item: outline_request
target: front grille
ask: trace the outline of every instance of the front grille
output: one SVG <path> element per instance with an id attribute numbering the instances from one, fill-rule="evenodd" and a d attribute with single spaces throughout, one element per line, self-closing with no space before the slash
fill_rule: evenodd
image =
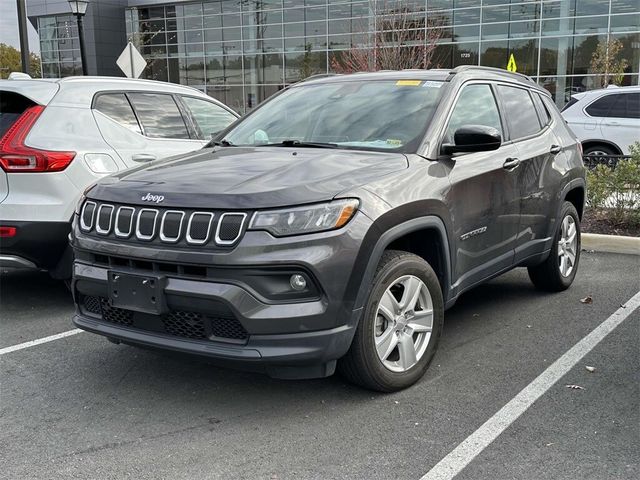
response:
<path id="1" fill-rule="evenodd" d="M 92 317 L 101 317 L 103 321 L 114 324 L 152 332 L 161 333 L 172 336 L 198 340 L 223 341 L 237 343 L 244 343 L 248 338 L 248 333 L 227 307 L 220 306 L 221 311 L 212 316 L 196 312 L 175 310 L 160 316 L 145 314 L 111 306 L 107 298 L 94 296 L 83 296 L 81 300 L 82 311 Z"/>
<path id="2" fill-rule="evenodd" d="M 89 235 L 112 236 L 121 240 L 142 241 L 152 243 L 163 243 L 190 246 L 200 246 L 210 244 L 220 247 L 232 247 L 241 239 L 247 223 L 248 214 L 243 212 L 217 212 L 138 207 L 97 202 L 90 200 L 83 205 L 80 217 L 80 229 Z"/>

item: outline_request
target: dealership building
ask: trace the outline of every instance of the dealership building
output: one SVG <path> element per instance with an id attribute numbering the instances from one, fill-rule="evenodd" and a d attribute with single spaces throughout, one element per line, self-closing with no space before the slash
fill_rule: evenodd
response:
<path id="1" fill-rule="evenodd" d="M 84 18 L 88 74 L 123 75 L 114 63 L 128 40 L 134 42 L 148 63 L 141 77 L 191 85 L 241 111 L 250 109 L 275 92 L 309 75 L 331 73 L 349 51 L 360 50 L 391 36 L 385 31 L 400 27 L 413 33 L 402 37 L 408 41 L 435 44 L 430 66 L 444 68 L 468 64 L 505 68 L 509 65 L 519 72 L 529 75 L 550 91 L 559 105 L 563 105 L 572 93 L 599 87 L 606 69 L 612 68 L 616 74 L 608 78 L 622 85 L 638 85 L 640 69 L 640 2 L 636 0 L 367 0 L 192 0 L 165 2 L 154 0 L 92 0 Z M 77 27 L 66 0 L 27 0 L 28 17 L 39 32 L 43 77 L 53 77 L 82 74 Z M 609 62 L 602 61 L 607 48 L 616 53 Z M 395 19 L 388 22 L 377 21 L 384 16 Z M 375 33 L 383 27 L 386 34 Z"/>

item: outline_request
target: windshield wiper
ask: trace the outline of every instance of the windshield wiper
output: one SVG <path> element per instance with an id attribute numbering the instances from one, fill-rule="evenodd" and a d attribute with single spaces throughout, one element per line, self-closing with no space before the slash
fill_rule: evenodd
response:
<path id="1" fill-rule="evenodd" d="M 237 146 L 225 139 L 221 139 L 223 140 L 217 141 L 212 140 L 206 144 L 204 148 L 210 147 L 213 146 L 232 147 Z"/>
<path id="2" fill-rule="evenodd" d="M 270 143 L 255 145 L 258 146 L 263 146 L 286 147 L 291 147 L 314 148 L 342 148 L 337 144 L 333 143 L 317 142 L 308 142 L 297 140 L 284 140 L 278 143 Z"/>

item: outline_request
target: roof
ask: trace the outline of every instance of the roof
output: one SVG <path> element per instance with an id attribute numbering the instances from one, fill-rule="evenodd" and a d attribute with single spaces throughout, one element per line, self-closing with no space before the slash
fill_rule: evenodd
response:
<path id="1" fill-rule="evenodd" d="M 349 74 L 323 74 L 310 77 L 295 85 L 346 81 L 379 80 L 398 80 L 405 79 L 445 81 L 450 81 L 455 77 L 462 76 L 466 79 L 480 78 L 488 80 L 505 80 L 542 91 L 547 94 L 547 91 L 526 75 L 496 68 L 480 66 L 465 65 L 450 69 L 419 69 L 387 70 L 372 72 L 361 72 Z"/>

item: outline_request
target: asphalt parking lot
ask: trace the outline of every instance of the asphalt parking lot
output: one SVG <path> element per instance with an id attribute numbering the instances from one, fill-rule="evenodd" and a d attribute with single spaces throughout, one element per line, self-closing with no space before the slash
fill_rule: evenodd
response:
<path id="1" fill-rule="evenodd" d="M 47 478 L 288 479 L 293 478 L 420 479 L 566 352 L 640 291 L 640 256 L 583 253 L 578 277 L 569 291 L 551 295 L 534 291 L 524 270 L 516 270 L 466 294 L 447 314 L 441 346 L 426 377 L 411 389 L 388 395 L 375 394 L 349 385 L 338 376 L 322 380 L 290 382 L 273 380 L 261 375 L 219 369 L 192 359 L 116 345 L 86 332 L 0 355 L 0 478 Z M 636 309 L 521 415 L 475 456 L 456 478 L 465 479 L 627 479 L 640 477 L 640 309 Z M 0 276 L 0 349 L 71 330 L 72 302 L 64 286 L 49 280 L 46 274 L 13 273 Z M 594 300 L 590 305 L 579 301 L 589 294 Z M 584 367 L 595 366 L 593 374 Z"/>

